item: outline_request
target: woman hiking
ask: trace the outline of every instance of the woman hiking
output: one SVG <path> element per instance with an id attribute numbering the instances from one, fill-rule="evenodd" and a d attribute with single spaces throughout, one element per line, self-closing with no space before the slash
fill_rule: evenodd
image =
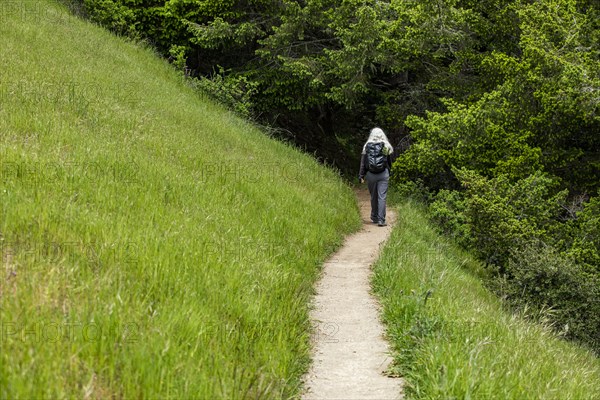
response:
<path id="1" fill-rule="evenodd" d="M 363 147 L 359 175 L 359 182 L 363 184 L 366 177 L 371 198 L 371 221 L 379 226 L 386 226 L 386 201 L 391 164 L 391 156 L 393 149 L 382 129 L 376 127 L 371 130 L 367 141 Z"/>

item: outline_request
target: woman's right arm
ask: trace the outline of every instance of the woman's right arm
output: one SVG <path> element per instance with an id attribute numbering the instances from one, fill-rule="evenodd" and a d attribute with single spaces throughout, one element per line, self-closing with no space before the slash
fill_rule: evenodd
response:
<path id="1" fill-rule="evenodd" d="M 366 174 L 367 160 L 367 155 L 362 153 L 360 166 L 359 173 L 359 180 L 360 182 L 364 178 Z"/>

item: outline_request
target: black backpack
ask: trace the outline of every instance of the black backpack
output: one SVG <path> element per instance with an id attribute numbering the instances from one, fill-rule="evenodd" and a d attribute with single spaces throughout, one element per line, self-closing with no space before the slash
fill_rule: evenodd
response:
<path id="1" fill-rule="evenodd" d="M 386 157 L 383 153 L 384 143 L 382 142 L 376 143 L 370 142 L 366 144 L 367 166 L 368 171 L 374 173 L 378 173 L 382 172 L 386 169 L 387 165 L 387 161 Z"/>

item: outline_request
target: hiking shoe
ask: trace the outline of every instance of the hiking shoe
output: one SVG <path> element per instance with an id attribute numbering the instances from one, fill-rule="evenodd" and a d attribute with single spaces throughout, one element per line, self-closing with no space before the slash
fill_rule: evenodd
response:
<path id="1" fill-rule="evenodd" d="M 387 226 L 386 222 L 382 221 L 380 221 L 379 223 L 378 221 L 378 226 L 381 227 Z"/>

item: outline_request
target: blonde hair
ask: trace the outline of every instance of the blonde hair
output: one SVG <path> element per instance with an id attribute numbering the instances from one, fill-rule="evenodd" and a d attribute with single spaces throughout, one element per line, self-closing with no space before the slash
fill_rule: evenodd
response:
<path id="1" fill-rule="evenodd" d="M 371 130 L 369 137 L 367 141 L 363 147 L 362 154 L 366 154 L 366 147 L 367 143 L 384 143 L 385 151 L 384 149 L 384 154 L 389 155 L 393 153 L 393 148 L 384 132 L 381 128 L 376 127 Z"/>

